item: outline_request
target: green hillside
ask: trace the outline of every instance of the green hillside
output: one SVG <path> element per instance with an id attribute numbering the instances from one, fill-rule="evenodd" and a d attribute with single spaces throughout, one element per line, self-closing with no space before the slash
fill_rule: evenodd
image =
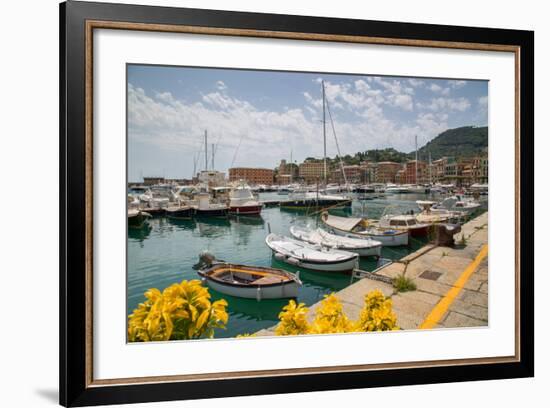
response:
<path id="1" fill-rule="evenodd" d="M 419 149 L 419 157 L 425 161 L 428 155 L 430 151 L 432 160 L 435 160 L 445 156 L 466 157 L 475 156 L 487 151 L 488 143 L 488 127 L 477 127 L 469 126 L 446 130 L 435 138 Z M 408 154 L 414 158 L 414 151 Z"/>
<path id="2" fill-rule="evenodd" d="M 488 143 L 488 127 L 481 127 L 467 126 L 444 131 L 418 150 L 419 160 L 428 161 L 428 151 L 433 161 L 445 156 L 458 157 L 470 157 L 479 155 L 487 151 Z M 348 165 L 357 165 L 366 160 L 375 162 L 390 161 L 402 163 L 415 158 L 415 152 L 406 153 L 397 151 L 393 148 L 387 148 L 385 149 L 374 149 L 343 156 L 342 161 Z M 340 161 L 337 155 L 335 158 L 327 158 L 328 165 L 332 167 L 338 166 Z M 310 157 L 305 160 L 321 162 L 322 159 Z"/>

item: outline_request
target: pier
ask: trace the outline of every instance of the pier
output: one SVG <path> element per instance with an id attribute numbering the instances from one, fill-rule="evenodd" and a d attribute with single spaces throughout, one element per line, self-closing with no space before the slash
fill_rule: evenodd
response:
<path id="1" fill-rule="evenodd" d="M 452 247 L 435 246 L 429 244 L 409 255 L 378 270 L 373 278 L 363 278 L 336 293 L 341 302 L 348 317 L 352 319 L 357 319 L 364 303 L 364 296 L 372 290 L 380 289 L 386 296 L 391 297 L 400 329 L 427 329 L 432 328 L 488 326 L 488 212 L 462 225 L 462 231 L 455 236 L 456 245 Z M 397 292 L 392 284 L 386 282 L 391 279 L 403 274 L 415 282 L 416 290 L 405 292 Z M 258 336 L 274 336 L 274 327 L 256 332 Z M 319 302 L 309 307 L 308 317 L 312 319 L 315 309 L 319 306 Z"/>

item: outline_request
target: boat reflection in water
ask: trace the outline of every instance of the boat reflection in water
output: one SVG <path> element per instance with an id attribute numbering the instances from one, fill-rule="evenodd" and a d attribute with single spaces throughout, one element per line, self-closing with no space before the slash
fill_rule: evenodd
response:
<path id="1" fill-rule="evenodd" d="M 231 229 L 229 228 L 231 225 L 229 218 L 206 217 L 202 218 L 203 217 L 195 219 L 199 236 L 204 237 L 210 237 L 208 238 L 223 236 L 231 233 Z"/>
<path id="2" fill-rule="evenodd" d="M 316 288 L 319 292 L 326 293 L 343 289 L 349 285 L 349 276 L 344 274 L 328 273 L 321 271 L 317 271 L 309 270 L 288 264 L 277 259 L 273 255 L 271 265 L 274 268 L 280 268 L 298 275 L 304 286 L 311 288 Z M 321 293 L 318 297 L 319 301 L 323 297 Z"/>
<path id="3" fill-rule="evenodd" d="M 231 216 L 230 218 L 232 234 L 234 238 L 234 243 L 239 246 L 248 245 L 251 239 L 257 231 L 265 231 L 265 221 L 261 216 L 257 215 L 258 216 Z"/>
<path id="4" fill-rule="evenodd" d="M 234 215 L 236 216 L 230 216 L 230 220 L 235 224 L 240 225 L 252 225 L 250 226 L 264 225 L 265 221 L 264 220 L 261 216 L 255 215 L 257 216 L 238 216 Z"/>
<path id="5" fill-rule="evenodd" d="M 255 321 L 263 323 L 265 327 L 270 326 L 266 322 L 271 322 L 271 325 L 275 325 L 279 322 L 278 315 L 284 306 L 288 304 L 289 299 L 265 299 L 259 302 L 255 299 L 251 299 L 236 297 L 218 292 L 215 289 L 209 288 L 213 301 L 224 299 L 229 303 L 227 309 L 230 315 L 230 319 L 236 320 Z M 248 326 L 243 321 L 243 329 L 239 333 L 244 333 L 249 331 Z"/>
<path id="6" fill-rule="evenodd" d="M 139 241 L 141 243 L 148 238 L 152 230 L 152 227 L 149 222 L 145 222 L 140 228 L 128 228 L 128 239 L 133 240 Z"/>
<path id="7" fill-rule="evenodd" d="M 185 219 L 171 218 L 167 218 L 167 222 L 176 229 L 187 230 L 193 230 L 195 229 L 197 225 L 194 219 Z"/>

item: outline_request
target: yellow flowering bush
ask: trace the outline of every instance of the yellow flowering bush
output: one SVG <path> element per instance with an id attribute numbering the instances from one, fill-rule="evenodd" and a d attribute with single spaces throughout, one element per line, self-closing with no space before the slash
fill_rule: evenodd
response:
<path id="1" fill-rule="evenodd" d="M 342 304 L 334 294 L 327 295 L 316 310 L 313 321 L 310 325 L 307 319 L 308 308 L 302 303 L 298 304 L 292 299 L 279 315 L 280 322 L 275 329 L 275 335 L 323 334 L 330 333 L 364 332 L 373 331 L 398 330 L 397 318 L 392 309 L 392 301 L 379 290 L 374 290 L 366 295 L 364 306 L 357 321 L 352 321 L 345 315 Z"/>
<path id="2" fill-rule="evenodd" d="M 279 315 L 280 322 L 275 331 L 276 335 L 292 335 L 307 334 L 311 332 L 311 327 L 307 321 L 306 316 L 308 309 L 303 303 L 297 304 L 294 300 L 290 300 L 289 304 L 283 307 L 282 311 Z"/>
<path id="3" fill-rule="evenodd" d="M 317 334 L 332 333 L 343 333 L 352 331 L 353 325 L 343 311 L 343 307 L 338 298 L 333 294 L 325 295 L 325 297 L 316 311 L 313 323 L 312 332 Z"/>
<path id="4" fill-rule="evenodd" d="M 199 280 L 183 281 L 167 287 L 162 293 L 156 287 L 145 292 L 146 301 L 140 304 L 129 317 L 128 330 L 128 338 L 130 342 L 139 342 L 194 339 L 203 338 L 213 338 L 215 328 L 224 329 L 228 319 L 228 315 L 226 311 L 227 303 L 224 299 L 213 302 L 210 301 L 210 295 L 207 288 L 203 287 Z"/>
<path id="5" fill-rule="evenodd" d="M 397 325 L 397 317 L 392 308 L 392 301 L 390 298 L 386 298 L 380 290 L 373 290 L 365 296 L 365 303 L 363 308 L 361 311 L 359 319 L 356 323 L 356 331 L 378 331 L 395 330 L 399 329 Z"/>

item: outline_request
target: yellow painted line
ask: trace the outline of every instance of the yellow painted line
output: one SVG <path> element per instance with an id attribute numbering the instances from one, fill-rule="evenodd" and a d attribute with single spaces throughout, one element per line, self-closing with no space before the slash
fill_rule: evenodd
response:
<path id="1" fill-rule="evenodd" d="M 462 290 L 464 286 L 483 260 L 488 254 L 488 245 L 485 244 L 474 260 L 470 263 L 455 282 L 453 286 L 432 310 L 421 325 L 418 327 L 421 329 L 429 329 L 434 327 L 441 319 L 455 299 Z"/>

